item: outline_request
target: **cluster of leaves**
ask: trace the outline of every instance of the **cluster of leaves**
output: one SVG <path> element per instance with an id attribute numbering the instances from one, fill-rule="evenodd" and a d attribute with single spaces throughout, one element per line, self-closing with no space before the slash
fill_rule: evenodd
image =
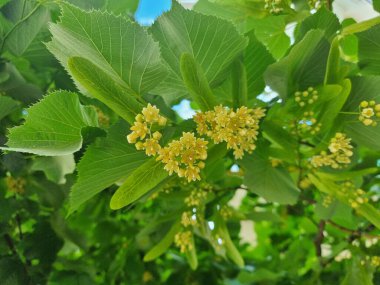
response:
<path id="1" fill-rule="evenodd" d="M 380 156 L 380 125 L 365 126 L 359 119 L 362 101 L 380 103 L 380 17 L 360 23 L 348 18 L 341 23 L 331 10 L 331 1 L 314 6 L 314 1 L 200 0 L 191 12 L 173 1 L 171 10 L 159 17 L 151 27 L 142 27 L 132 18 L 139 1 L 48 1 L 2 0 L 0 4 L 0 107 L 2 156 L 0 174 L 0 281 L 5 284 L 168 284 L 220 284 L 378 284 L 380 275 L 376 270 L 380 264 L 379 160 Z M 161 144 L 166 145 L 186 132 L 196 132 L 194 120 L 183 120 L 171 108 L 183 99 L 189 99 L 196 110 L 209 111 L 220 104 L 234 110 L 241 107 L 266 109 L 254 152 L 236 160 L 224 143 L 216 145 L 210 142 L 200 182 L 187 182 L 167 172 L 161 162 L 147 156 L 126 141 L 136 117 L 148 103 L 156 106 L 169 122 L 162 132 Z M 329 149 L 330 140 L 342 132 L 353 141 L 348 166 L 337 169 L 312 167 L 310 160 Z M 291 26 L 296 27 L 291 38 L 287 34 Z M 374 1 L 374 8 L 380 10 L 379 1 Z"/>

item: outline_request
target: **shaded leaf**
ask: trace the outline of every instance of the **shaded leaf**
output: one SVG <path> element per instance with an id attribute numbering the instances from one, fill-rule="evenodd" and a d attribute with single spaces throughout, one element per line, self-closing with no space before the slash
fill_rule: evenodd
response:
<path id="1" fill-rule="evenodd" d="M 356 34 L 358 38 L 358 48 L 359 66 L 363 74 L 367 74 L 380 75 L 380 24 L 378 24 L 365 31 Z"/>
<path id="2" fill-rule="evenodd" d="M 31 168 L 32 171 L 43 171 L 48 179 L 58 184 L 63 184 L 67 182 L 65 176 L 74 172 L 75 168 L 75 163 L 74 156 L 71 154 L 68 155 L 61 156 L 45 157 L 38 157 L 35 159 Z"/>

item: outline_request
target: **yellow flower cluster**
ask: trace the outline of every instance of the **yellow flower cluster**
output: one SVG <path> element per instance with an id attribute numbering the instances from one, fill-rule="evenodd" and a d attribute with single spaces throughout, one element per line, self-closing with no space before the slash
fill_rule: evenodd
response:
<path id="1" fill-rule="evenodd" d="M 200 180 L 200 170 L 205 167 L 205 163 L 203 162 L 207 157 L 207 146 L 208 142 L 203 139 L 197 138 L 195 137 L 194 133 L 187 132 L 187 133 L 184 132 L 182 136 L 179 140 L 175 140 L 171 142 L 165 147 L 159 150 L 159 155 L 157 160 L 162 161 L 165 165 L 164 169 L 168 171 L 171 176 L 174 171 L 179 177 L 183 177 L 187 178 L 188 182 L 198 180 Z"/>
<path id="2" fill-rule="evenodd" d="M 151 131 L 153 125 L 157 124 L 160 126 L 165 126 L 167 121 L 165 117 L 159 115 L 159 109 L 155 106 L 148 104 L 147 107 L 143 108 L 142 113 L 137 115 L 135 119 L 134 125 L 130 128 L 132 132 L 127 137 L 128 143 L 135 143 L 136 149 L 139 150 L 144 150 L 148 156 L 157 155 L 161 148 L 159 141 L 161 137 L 161 133 L 157 131 L 152 134 Z"/>
<path id="3" fill-rule="evenodd" d="M 322 205 L 326 208 L 328 208 L 334 200 L 334 198 L 332 196 L 328 195 L 326 195 L 323 200 L 322 203 Z"/>
<path id="4" fill-rule="evenodd" d="M 295 92 L 295 101 L 300 105 L 298 106 L 303 107 L 307 105 L 308 104 L 312 104 L 317 101 L 319 97 L 318 95 L 318 91 L 313 88 L 314 87 L 309 87 L 308 89 L 302 92 L 300 91 Z"/>
<path id="5" fill-rule="evenodd" d="M 380 265 L 380 256 L 372 256 L 371 259 L 371 265 L 374 267 L 379 267 Z"/>
<path id="6" fill-rule="evenodd" d="M 233 211 L 232 207 L 231 207 L 227 205 L 223 205 L 219 211 L 220 214 L 225 220 L 233 216 L 234 211 Z"/>
<path id="7" fill-rule="evenodd" d="M 197 207 L 201 206 L 206 199 L 208 195 L 208 192 L 204 189 L 200 188 L 196 188 L 189 193 L 191 194 L 187 197 L 186 197 L 184 201 L 187 206 L 192 207 Z"/>
<path id="8" fill-rule="evenodd" d="M 350 158 L 353 154 L 352 149 L 353 148 L 350 143 L 351 139 L 346 137 L 346 135 L 342 133 L 336 133 L 335 137 L 331 139 L 330 143 L 328 147 L 330 153 L 323 151 L 318 155 L 312 157 L 311 162 L 311 166 L 316 167 L 329 166 L 335 169 L 340 168 L 342 164 L 348 164 L 351 162 Z"/>
<path id="9" fill-rule="evenodd" d="M 226 108 L 220 105 L 221 106 L 214 107 L 214 111 L 208 111 L 204 113 L 198 113 L 194 116 L 194 120 L 197 124 L 197 130 L 199 134 L 208 136 L 217 144 L 223 142 L 227 142 L 227 148 L 234 150 L 234 155 L 236 159 L 242 158 L 245 152 L 251 153 L 255 148 L 255 142 L 257 138 L 259 126 L 259 120 L 265 116 L 265 111 L 259 108 L 253 109 L 249 109 L 246 107 L 239 108 L 235 111 Z"/>
<path id="10" fill-rule="evenodd" d="M 177 233 L 174 238 L 175 245 L 180 248 L 180 252 L 183 253 L 187 252 L 188 250 L 192 250 L 193 248 L 193 242 L 192 244 L 193 235 L 191 231 L 185 230 L 187 231 L 182 231 Z"/>
<path id="11" fill-rule="evenodd" d="M 322 125 L 321 123 L 317 123 L 317 121 L 314 117 L 314 112 L 310 111 L 311 112 L 304 112 L 303 116 L 304 116 L 299 123 L 301 128 L 301 131 L 306 132 L 310 132 L 310 134 L 314 135 L 320 131 Z"/>
<path id="12" fill-rule="evenodd" d="M 278 14 L 284 11 L 282 7 L 281 8 L 282 0 L 265 0 L 265 4 L 264 8 L 267 10 L 272 14 Z"/>
<path id="13" fill-rule="evenodd" d="M 360 112 L 359 119 L 364 125 L 369 126 L 376 126 L 377 122 L 373 119 L 377 118 L 375 117 L 380 118 L 380 104 L 376 104 L 376 102 L 372 100 L 373 101 L 362 101 L 360 104 L 361 109 Z"/>
<path id="14" fill-rule="evenodd" d="M 300 188 L 306 190 L 304 189 L 308 189 L 312 184 L 310 180 L 307 177 L 303 178 L 301 181 L 300 179 L 299 186 Z"/>
<path id="15" fill-rule="evenodd" d="M 110 123 L 110 120 L 108 116 L 104 114 L 104 113 L 100 108 L 96 107 L 95 108 L 97 114 L 98 120 L 99 125 L 102 127 L 107 127 L 105 128 L 109 127 Z"/>
<path id="16" fill-rule="evenodd" d="M 366 192 L 361 189 L 357 189 L 356 191 L 352 193 L 352 198 L 349 199 L 349 202 L 352 208 L 356 209 L 357 208 L 361 205 L 367 203 L 368 203 L 368 199 L 366 196 L 365 198 Z"/>
<path id="17" fill-rule="evenodd" d="M 25 193 L 25 189 L 26 183 L 25 179 L 21 178 L 16 178 L 11 176 L 7 176 L 6 179 L 6 184 L 9 191 L 17 194 L 21 194 Z"/>
<path id="18" fill-rule="evenodd" d="M 191 226 L 195 226 L 197 225 L 197 221 L 195 213 L 194 215 L 191 211 L 186 211 L 182 213 L 181 219 L 181 223 L 185 228 Z"/>

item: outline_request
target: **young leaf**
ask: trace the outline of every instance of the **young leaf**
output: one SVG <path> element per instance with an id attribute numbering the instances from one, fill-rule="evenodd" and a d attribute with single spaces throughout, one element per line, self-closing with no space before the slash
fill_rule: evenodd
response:
<path id="1" fill-rule="evenodd" d="M 90 94 L 109 107 L 121 117 L 131 124 L 133 124 L 135 120 L 135 116 L 140 112 L 144 105 L 137 101 L 136 97 L 133 96 L 134 92 L 130 89 L 124 87 L 113 80 L 111 76 L 85 58 L 73 57 L 68 59 L 68 67 L 74 79 L 82 85 Z"/>
<path id="2" fill-rule="evenodd" d="M 155 39 L 159 41 L 163 58 L 165 59 L 170 69 L 169 76 L 157 90 L 161 96 L 170 96 L 176 100 L 187 93 L 182 82 L 180 67 L 180 59 L 183 53 L 189 53 L 201 67 L 211 87 L 215 87 L 224 76 L 224 71 L 243 50 L 246 46 L 247 42 L 245 38 L 239 35 L 234 26 L 229 22 L 213 16 L 208 16 L 192 11 L 185 9 L 175 1 L 173 1 L 172 9 L 168 12 L 159 17 L 152 27 L 151 31 Z"/>
<path id="3" fill-rule="evenodd" d="M 94 10 L 87 12 L 66 3 L 61 3 L 62 11 L 61 22 L 51 25 L 50 29 L 53 36 L 52 41 L 47 45 L 49 49 L 57 58 L 66 69 L 69 57 L 81 57 L 87 59 L 107 74 L 113 81 L 122 86 L 127 90 L 133 90 L 135 94 L 141 94 L 150 90 L 165 78 L 166 74 L 166 70 L 161 61 L 159 46 L 146 32 L 144 28 L 122 16 L 116 16 L 103 12 Z"/>
<path id="4" fill-rule="evenodd" d="M 176 222 L 171 228 L 168 233 L 164 236 L 160 242 L 152 248 L 149 251 L 144 257 L 144 261 L 147 262 L 151 261 L 155 259 L 164 253 L 170 247 L 173 242 L 175 234 L 179 232 L 181 225 L 179 222 Z"/>
<path id="5" fill-rule="evenodd" d="M 164 168 L 163 164 L 159 162 L 158 162 L 154 158 L 150 159 L 140 166 L 133 172 L 131 174 L 118 189 L 112 197 L 110 204 L 111 209 L 116 210 L 126 206 L 134 202 L 165 180 L 169 174 Z"/>
<path id="6" fill-rule="evenodd" d="M 245 172 L 244 183 L 248 188 L 251 191 L 261 196 L 271 202 L 277 202 L 281 204 L 295 204 L 298 198 L 299 190 L 291 178 L 288 172 L 280 168 L 274 168 L 270 163 L 266 149 L 262 146 L 259 146 L 252 155 L 245 155 L 241 162 L 241 166 L 243 167 Z"/>
<path id="7" fill-rule="evenodd" d="M 189 92 L 191 97 L 198 105 L 202 111 L 207 111 L 212 109 L 216 104 L 215 98 L 213 94 L 206 78 L 203 71 L 194 59 L 189 53 L 185 53 L 181 55 L 180 64 L 180 68 L 183 81 Z"/>
<path id="8" fill-rule="evenodd" d="M 46 96 L 39 102 L 34 105 L 27 110 L 28 115 L 24 124 L 20 126 L 12 128 L 8 136 L 7 148 L 3 149 L 14 151 L 32 153 L 40 155 L 53 156 L 67 155 L 76 152 L 81 148 L 83 139 L 81 133 L 83 128 L 88 126 L 97 127 L 97 121 L 95 109 L 81 105 L 76 94 L 65 91 L 56 91 Z"/>
<path id="9" fill-rule="evenodd" d="M 329 45 L 327 41 L 324 37 L 323 31 L 319 30 L 310 30 L 301 41 L 294 46 L 287 56 L 283 58 L 279 61 L 269 66 L 264 74 L 266 83 L 284 99 L 285 99 L 292 93 L 298 90 L 304 90 L 311 86 L 315 86 L 323 83 L 329 51 Z"/>
<path id="10" fill-rule="evenodd" d="M 240 60 L 236 60 L 234 64 L 233 63 L 232 74 L 232 88 L 233 106 L 234 108 L 238 108 L 241 106 L 247 106 L 247 96 L 248 98 L 247 92 L 248 94 L 247 85 L 247 73 L 244 65 Z"/>
<path id="11" fill-rule="evenodd" d="M 126 136 L 129 132 L 129 125 L 122 121 L 120 121 L 110 128 L 109 133 L 106 138 L 101 138 L 96 142 L 88 147 L 86 151 L 78 165 L 78 179 L 71 189 L 69 203 L 70 201 L 70 211 L 71 213 L 79 208 L 79 206 L 101 191 L 131 174 L 137 168 L 145 162 L 147 158 L 144 152 L 140 152 L 135 149 L 134 145 L 129 144 L 126 139 Z"/>

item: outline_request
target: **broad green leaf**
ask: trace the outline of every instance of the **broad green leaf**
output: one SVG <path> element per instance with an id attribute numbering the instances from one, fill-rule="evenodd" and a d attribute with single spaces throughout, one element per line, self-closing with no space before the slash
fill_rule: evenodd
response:
<path id="1" fill-rule="evenodd" d="M 131 173 L 124 182 L 117 190 L 111 199 L 110 206 L 113 210 L 119 209 L 128 205 L 134 202 L 151 190 L 157 186 L 162 182 L 169 176 L 162 163 L 157 161 L 153 158 L 151 158 Z"/>
<path id="2" fill-rule="evenodd" d="M 108 13 L 94 10 L 87 12 L 66 3 L 61 4 L 62 12 L 61 21 L 57 24 L 52 24 L 50 29 L 53 36 L 52 41 L 47 44 L 48 48 L 57 58 L 66 69 L 69 57 L 81 57 L 88 60 L 106 73 L 113 81 L 133 93 L 125 95 L 135 96 L 149 91 L 165 78 L 166 71 L 161 61 L 159 46 L 145 30 L 136 23 L 121 16 L 115 16 Z M 79 83 L 79 87 L 83 88 Z"/>
<path id="3" fill-rule="evenodd" d="M 68 155 L 61 156 L 45 157 L 38 157 L 35 159 L 31 168 L 32 171 L 43 171 L 48 179 L 58 184 L 63 184 L 67 182 L 65 176 L 74 172 L 75 168 L 75 163 L 74 156 L 71 154 Z"/>
<path id="4" fill-rule="evenodd" d="M 363 74 L 374 75 L 380 75 L 380 23 L 379 25 L 374 26 L 367 30 L 356 34 L 358 38 L 358 48 L 359 66 Z"/>
<path id="5" fill-rule="evenodd" d="M 257 39 L 265 45 L 274 58 L 279 59 L 284 56 L 288 49 L 290 45 L 290 38 L 286 35 L 285 31 L 286 25 L 286 16 L 270 16 L 260 19 L 250 19 L 248 22 L 249 27 L 254 30 Z"/>
<path id="6" fill-rule="evenodd" d="M 111 127 L 107 137 L 98 139 L 98 141 L 88 147 L 78 165 L 78 178 L 76 182 L 73 186 L 70 193 L 70 212 L 77 210 L 79 206 L 101 191 L 115 183 L 125 178 L 146 161 L 146 153 L 135 150 L 135 146 L 128 143 L 126 136 L 129 132 L 129 125 L 123 121 L 119 121 L 118 123 Z"/>
<path id="7" fill-rule="evenodd" d="M 277 62 L 269 66 L 264 75 L 266 83 L 283 98 L 285 99 L 292 93 L 298 90 L 305 90 L 311 86 L 316 86 L 323 83 L 329 51 L 329 45 L 327 41 L 324 37 L 323 31 L 319 30 L 312 30 L 307 33 L 303 39 L 292 48 L 288 55 Z"/>
<path id="8" fill-rule="evenodd" d="M 98 125 L 95 109 L 81 105 L 76 94 L 65 91 L 56 91 L 46 96 L 39 102 L 34 105 L 27 110 L 28 115 L 24 124 L 20 126 L 12 128 L 8 136 L 7 150 L 22 152 L 32 153 L 40 155 L 53 156 L 67 155 L 76 152 L 81 148 L 83 139 L 81 133 L 83 128 L 90 126 L 95 127 Z"/>
<path id="9" fill-rule="evenodd" d="M 0 120 L 2 119 L 17 109 L 18 105 L 18 103 L 11 98 L 10 97 L 2 96 L 0 94 Z"/>
<path id="10" fill-rule="evenodd" d="M 380 12 L 380 0 L 373 0 L 372 3 L 373 1 L 373 6 L 376 11 Z"/>
<path id="11" fill-rule="evenodd" d="M 97 99 L 105 104 L 121 117 L 131 124 L 135 121 L 136 116 L 144 106 L 134 96 L 130 96 L 131 90 L 126 89 L 121 85 L 114 81 L 111 76 L 85 58 L 73 57 L 74 58 L 69 58 L 68 67 L 74 79 L 78 82 Z"/>
<path id="12" fill-rule="evenodd" d="M 191 97 L 198 105 L 202 111 L 207 111 L 212 109 L 216 105 L 216 101 L 214 96 L 208 83 L 204 73 L 191 54 L 187 53 L 183 53 L 180 60 L 180 66 L 182 78 L 185 85 L 190 94 Z"/>
<path id="13" fill-rule="evenodd" d="M 254 152 L 252 155 L 246 154 L 240 163 L 245 172 L 244 183 L 248 188 L 251 191 L 261 196 L 271 202 L 277 202 L 281 204 L 295 204 L 298 198 L 299 190 L 291 178 L 288 172 L 281 168 L 273 168 L 268 157 L 267 151 L 264 146 L 260 145 Z"/>
<path id="14" fill-rule="evenodd" d="M 265 84 L 264 80 L 263 75 L 267 67 L 271 64 L 275 62 L 275 60 L 264 45 L 255 37 L 254 32 L 250 32 L 248 35 L 249 40 L 249 44 L 245 52 L 244 57 L 244 61 L 246 68 L 248 87 L 248 91 L 249 97 L 259 95 L 264 90 Z"/>
<path id="15" fill-rule="evenodd" d="M 173 244 L 174 236 L 179 232 L 181 225 L 178 221 L 171 228 L 168 233 L 164 236 L 160 242 L 148 251 L 144 257 L 144 261 L 147 262 L 151 261 L 155 259 L 167 251 L 167 249 L 171 246 L 172 242 Z"/>
<path id="16" fill-rule="evenodd" d="M 380 76 L 370 76 L 366 77 L 354 77 L 351 79 L 352 85 L 351 93 L 343 110 L 346 112 L 359 112 L 359 108 L 360 102 L 366 100 L 366 101 L 375 100 L 376 102 L 380 102 Z M 359 115 L 344 115 L 344 121 L 347 121 L 344 130 L 355 142 L 361 146 L 365 146 L 371 149 L 379 151 L 380 149 L 380 123 L 376 127 L 366 126 L 358 120 Z"/>
<path id="17" fill-rule="evenodd" d="M 46 25 L 50 19 L 49 10 L 37 1 L 33 1 L 13 0 L 3 9 L 3 13 L 6 18 L 14 24 L 14 25 L 6 34 L 1 44 L 2 47 L 7 49 L 14 54 L 18 56 L 22 55 L 42 28 Z"/>
<path id="18" fill-rule="evenodd" d="M 361 262 L 361 258 L 358 256 L 351 259 L 347 266 L 348 268 L 347 273 L 345 277 L 340 285 L 371 285 L 375 284 L 372 281 L 373 277 L 373 273 L 371 269 L 366 264 L 362 264 Z"/>
<path id="19" fill-rule="evenodd" d="M 246 39 L 238 34 L 234 26 L 228 21 L 212 16 L 207 16 L 193 11 L 187 10 L 174 1 L 171 10 L 159 17 L 152 27 L 151 31 L 156 40 L 159 41 L 163 58 L 165 59 L 170 70 L 168 77 L 155 91 L 164 97 L 168 101 L 179 98 L 187 94 L 181 78 L 180 65 L 180 58 L 183 53 L 189 53 L 201 67 L 211 87 L 215 87 L 225 75 L 224 71 L 243 50 L 247 44 Z"/>
<path id="20" fill-rule="evenodd" d="M 296 42 L 298 42 L 305 36 L 307 32 L 313 29 L 319 29 L 324 31 L 325 37 L 329 39 L 334 36 L 341 26 L 338 19 L 335 14 L 328 10 L 323 6 L 317 11 L 317 12 L 309 17 L 302 21 L 298 29 L 296 30 L 295 37 Z"/>

